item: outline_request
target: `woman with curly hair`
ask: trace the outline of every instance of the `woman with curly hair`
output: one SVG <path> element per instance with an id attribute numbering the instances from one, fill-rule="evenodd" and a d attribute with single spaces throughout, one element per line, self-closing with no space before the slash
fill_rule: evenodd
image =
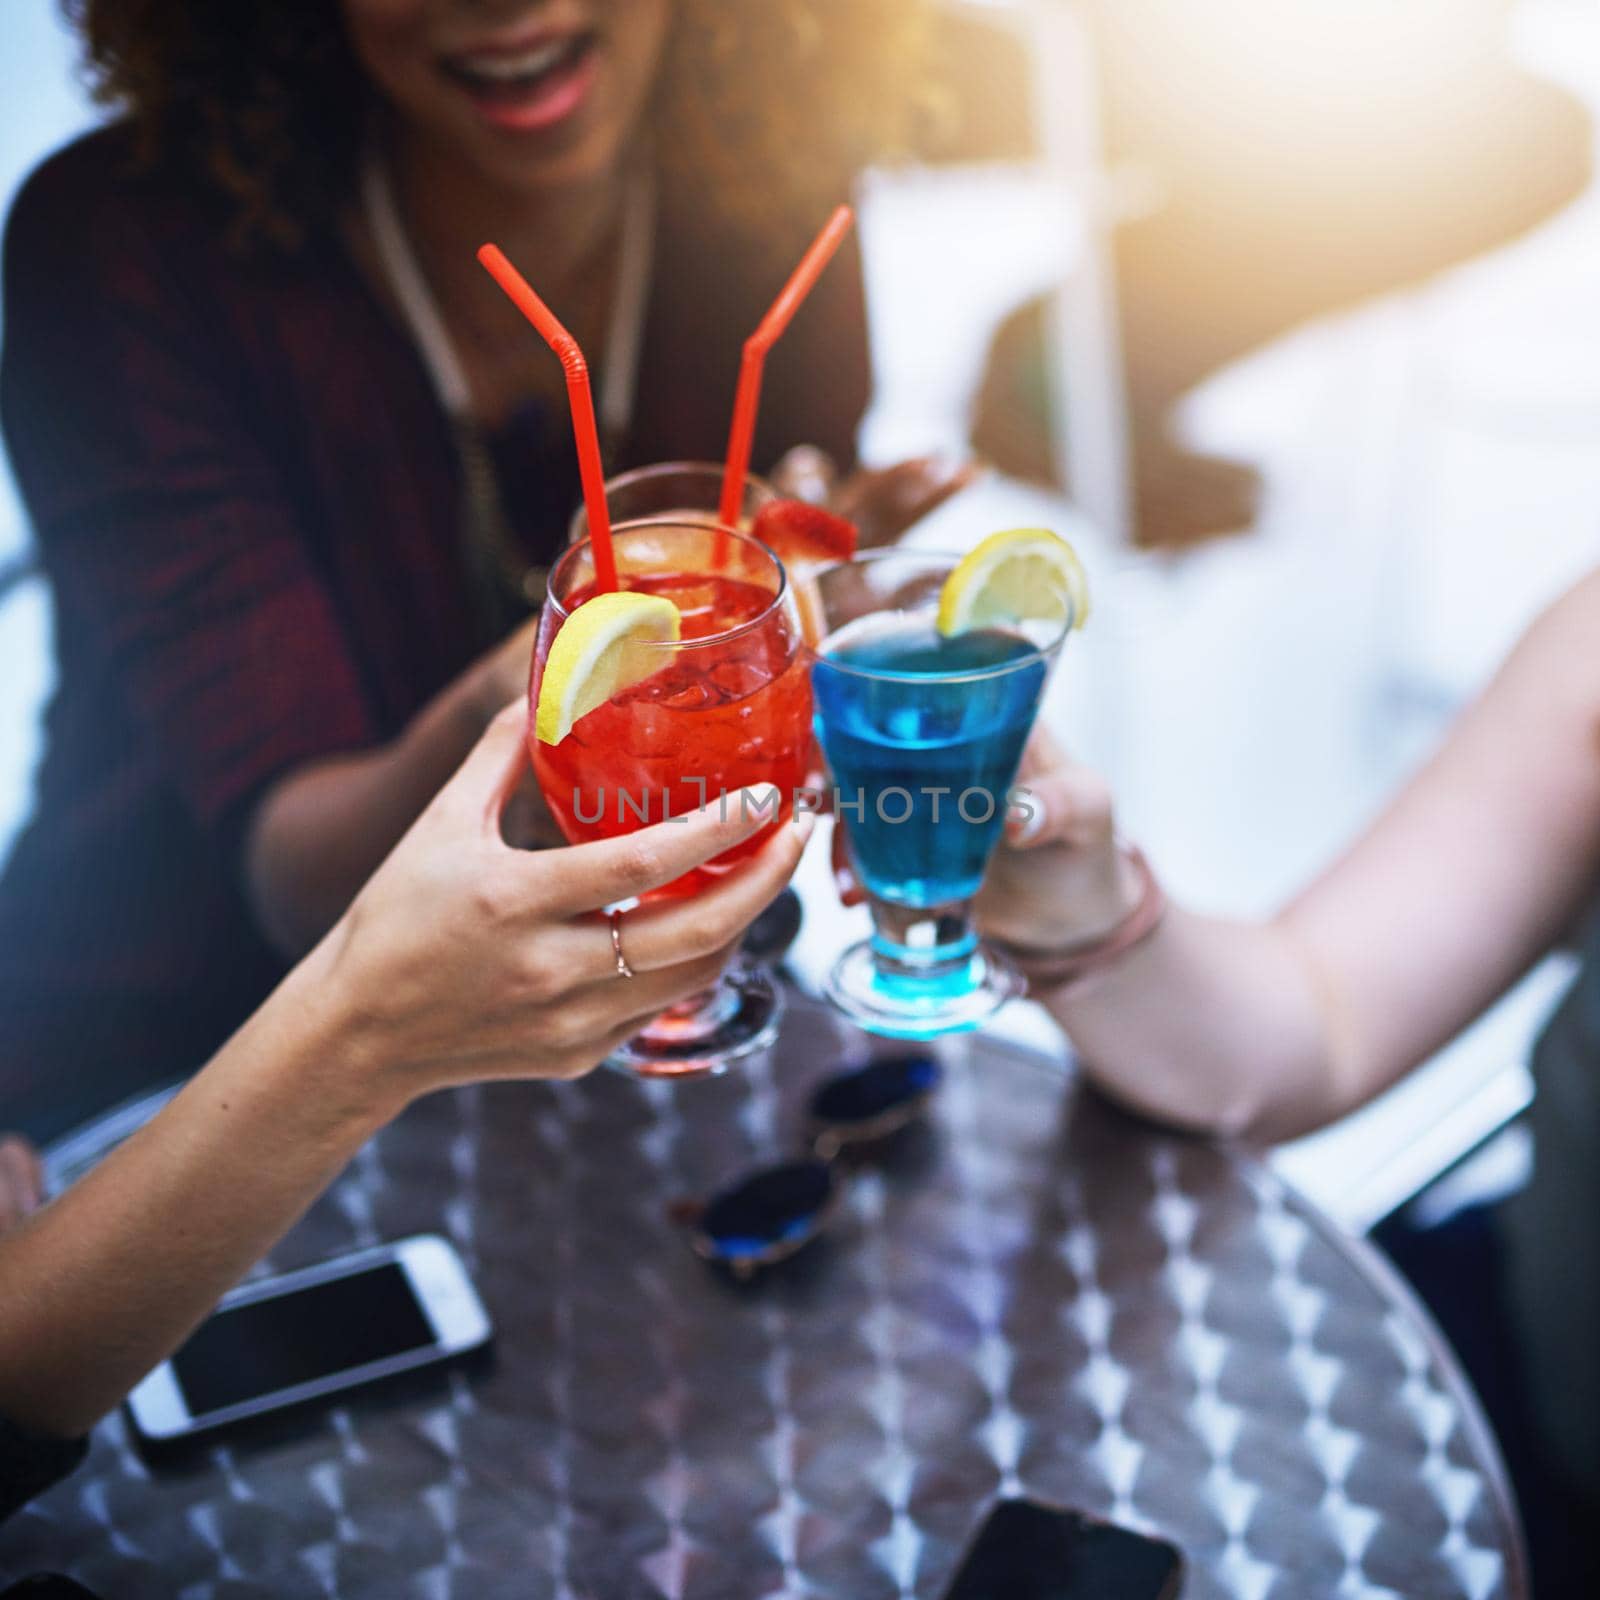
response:
<path id="1" fill-rule="evenodd" d="M 0 419 L 56 596 L 59 678 L 36 814 L 0 885 L 0 1039 L 6 1119 L 46 1134 L 84 1112 L 83 1067 L 130 1089 L 201 1062 L 336 917 L 528 672 L 530 602 L 578 494 L 561 370 L 473 260 L 478 243 L 493 237 L 540 287 L 594 359 L 609 468 L 717 454 L 725 436 L 739 350 L 800 246 L 861 164 L 902 144 L 909 107 L 891 75 L 915 75 L 916 0 L 318 0 L 291 8 L 183 0 L 70 0 L 102 94 L 126 116 L 47 160 L 21 194 L 8 227 Z M 803 441 L 847 464 L 869 381 L 858 261 L 832 268 L 771 365 L 756 468 Z M 907 520 L 944 487 L 933 468 L 913 463 L 857 486 L 866 512 Z"/>

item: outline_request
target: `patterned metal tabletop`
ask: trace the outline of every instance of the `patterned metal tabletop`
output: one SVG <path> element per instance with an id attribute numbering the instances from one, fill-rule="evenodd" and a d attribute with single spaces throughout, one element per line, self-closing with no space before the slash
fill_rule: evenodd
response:
<path id="1" fill-rule="evenodd" d="M 444 1231 L 461 1250 L 497 1325 L 498 1355 L 487 1370 L 413 1379 L 153 1475 L 133 1452 L 120 1417 L 102 1426 L 83 1470 L 0 1529 L 0 1580 L 42 1569 L 68 1571 L 108 1600 L 317 1596 L 493 1600 L 753 1600 L 754 1596 L 935 1597 L 993 1497 L 1024 1492 L 1166 1535 L 1187 1552 L 1187 1600 L 1525 1595 L 1518 1537 L 1492 1440 L 1436 1335 L 1375 1255 L 1334 1231 L 1260 1167 L 1207 1144 L 1163 1135 L 1108 1108 L 1042 1057 L 985 1039 L 947 1043 L 948 1075 L 928 1126 L 904 1139 L 888 1165 L 859 1174 L 828 1237 L 788 1265 L 742 1287 L 696 1259 L 669 1214 L 672 1204 L 799 1146 L 799 1108 L 817 1078 L 878 1048 L 806 1001 L 796 1001 L 775 1059 L 715 1083 L 669 1088 L 602 1072 L 575 1086 L 506 1085 L 423 1101 L 371 1145 L 272 1258 L 278 1269 L 419 1231 Z"/>

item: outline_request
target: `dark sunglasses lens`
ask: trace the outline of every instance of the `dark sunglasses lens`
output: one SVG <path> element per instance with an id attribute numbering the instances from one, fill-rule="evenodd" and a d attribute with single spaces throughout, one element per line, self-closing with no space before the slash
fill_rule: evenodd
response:
<path id="1" fill-rule="evenodd" d="M 816 1090 L 809 1105 L 813 1123 L 846 1131 L 854 1126 L 877 1123 L 900 1109 L 914 1106 L 936 1088 L 942 1076 L 942 1069 L 934 1058 L 920 1055 L 876 1060 L 859 1069 L 829 1079 Z"/>
<path id="2" fill-rule="evenodd" d="M 764 1169 L 712 1197 L 697 1225 L 713 1259 L 729 1262 L 751 1262 L 800 1247 L 818 1228 L 835 1194 L 836 1179 L 828 1166 L 818 1161 L 801 1161 Z"/>

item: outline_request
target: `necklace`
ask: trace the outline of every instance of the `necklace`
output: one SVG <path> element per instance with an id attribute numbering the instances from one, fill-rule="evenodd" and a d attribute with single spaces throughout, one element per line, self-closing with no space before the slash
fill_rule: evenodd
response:
<path id="1" fill-rule="evenodd" d="M 462 524 L 468 557 L 485 622 L 496 634 L 504 633 L 518 610 L 538 609 L 544 597 L 549 567 L 529 564 L 511 531 L 486 429 L 475 414 L 465 370 L 400 214 L 388 165 L 375 151 L 366 162 L 362 185 L 363 206 L 377 256 L 449 423 L 460 469 L 463 493 Z M 616 291 L 605 343 L 598 412 L 602 443 L 608 449 L 623 437 L 631 420 L 652 269 L 655 223 L 655 185 L 647 169 L 629 179 L 624 199 Z"/>

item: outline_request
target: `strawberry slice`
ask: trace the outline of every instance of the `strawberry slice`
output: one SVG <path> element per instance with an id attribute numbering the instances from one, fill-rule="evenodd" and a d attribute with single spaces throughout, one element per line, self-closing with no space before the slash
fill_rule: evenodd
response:
<path id="1" fill-rule="evenodd" d="M 769 546 L 786 565 L 826 563 L 847 560 L 856 552 L 860 533 L 853 523 L 823 508 L 802 501 L 785 499 L 770 502 L 762 507 L 755 516 L 751 530 L 754 536 Z"/>
<path id="2" fill-rule="evenodd" d="M 779 557 L 790 576 L 805 640 L 815 648 L 823 637 L 823 609 L 815 579 L 823 569 L 849 559 L 856 551 L 860 532 L 853 523 L 822 508 L 797 500 L 777 500 L 764 505 L 755 516 L 750 531 Z"/>

